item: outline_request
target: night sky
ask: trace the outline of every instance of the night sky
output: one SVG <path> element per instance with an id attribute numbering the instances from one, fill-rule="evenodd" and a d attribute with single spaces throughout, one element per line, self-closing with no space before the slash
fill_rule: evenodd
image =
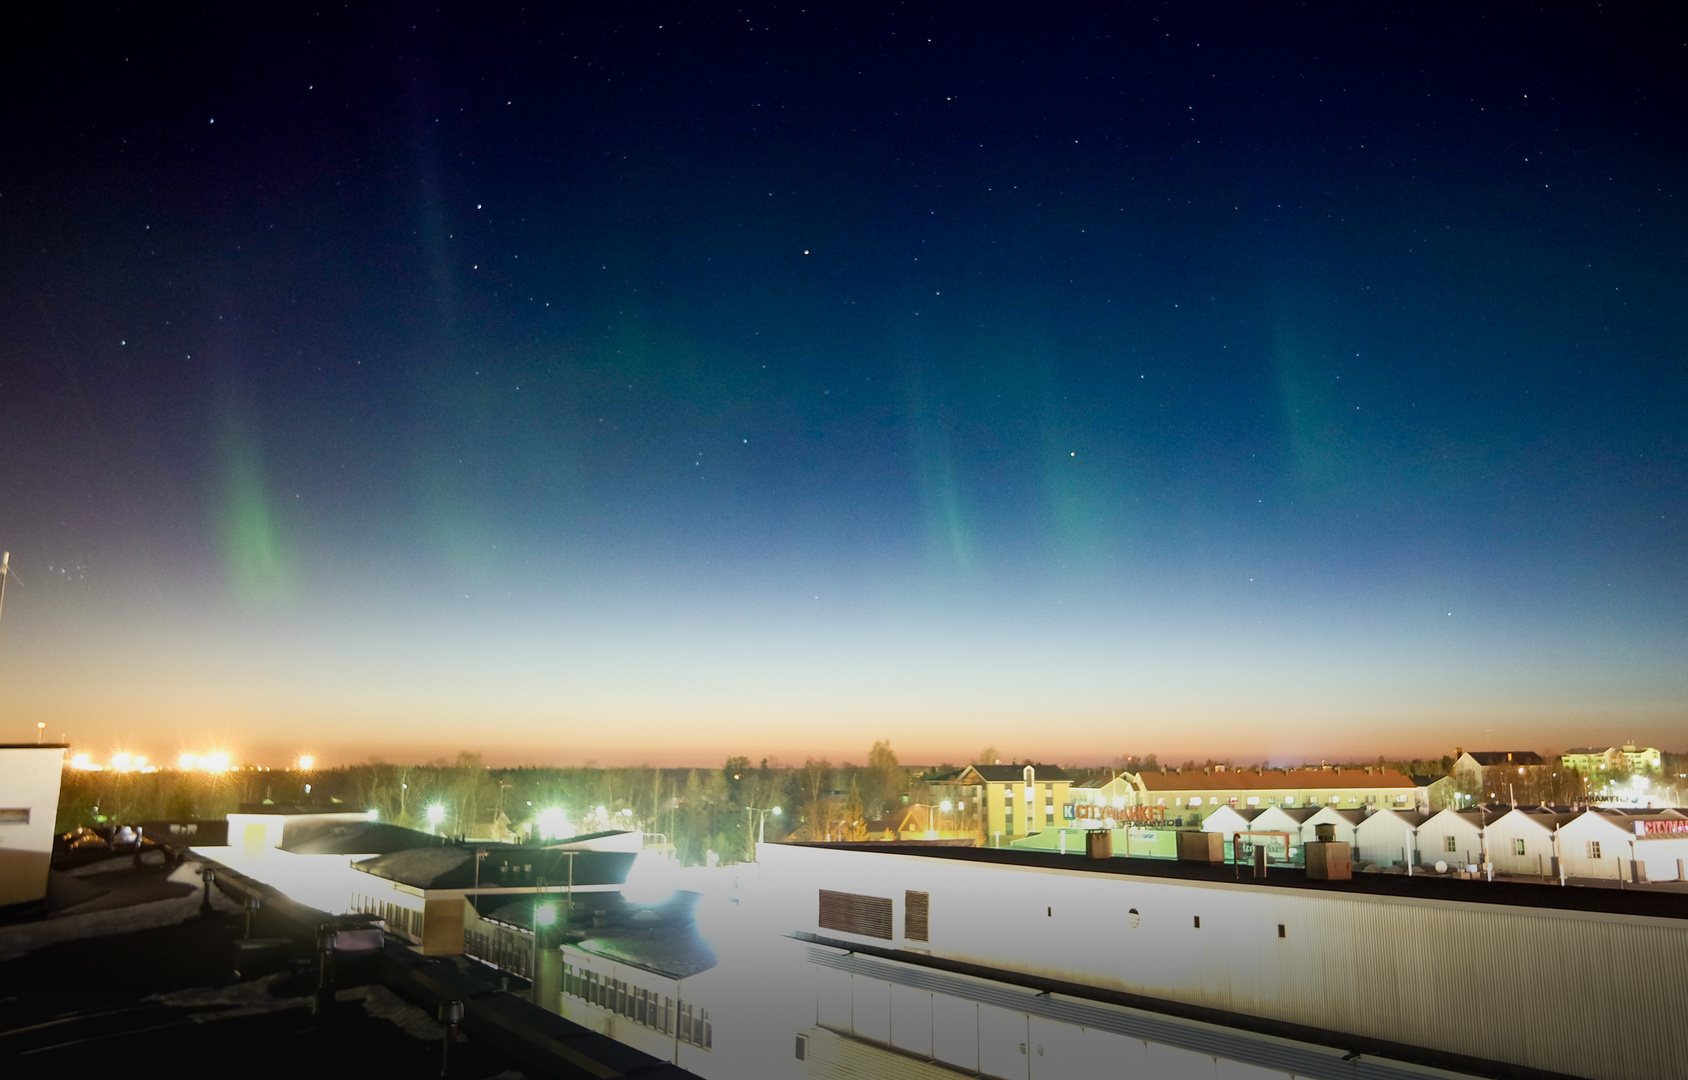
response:
<path id="1" fill-rule="evenodd" d="M 1283 762 L 1634 740 L 1679 748 L 1688 729 L 1688 146 L 1688 19 L 1677 5 L 1430 5 L 588 4 L 516 6 L 40 6 L 11 16 L 0 44 L 0 540 L 15 568 L 0 624 L 0 739 L 33 740 L 37 720 L 95 755 L 226 749 L 245 760 L 414 760 L 480 749 L 490 762 L 715 764 L 727 755 L 855 758 L 886 737 L 906 762 L 964 760 L 993 743 L 1003 758 L 1103 762 L 1125 753 Z"/>

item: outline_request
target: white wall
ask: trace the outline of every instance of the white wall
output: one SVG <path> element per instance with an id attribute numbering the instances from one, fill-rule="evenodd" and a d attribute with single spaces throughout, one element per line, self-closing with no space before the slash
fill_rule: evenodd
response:
<path id="1" fill-rule="evenodd" d="M 1417 844 L 1414 828 L 1410 821 L 1387 810 L 1382 810 L 1368 817 L 1355 828 L 1355 854 L 1358 861 L 1388 866 L 1407 859 L 1417 864 L 1414 854 Z"/>
<path id="2" fill-rule="evenodd" d="M 1334 826 L 1335 834 L 1333 840 L 1353 845 L 1354 841 L 1355 825 L 1335 808 L 1325 807 L 1309 817 L 1301 826 L 1301 839 L 1303 844 L 1317 842 L 1317 826 L 1327 824 Z"/>
<path id="3" fill-rule="evenodd" d="M 0 811 L 7 811 L 4 817 L 25 820 L 0 820 L 0 906 L 41 901 L 45 897 L 63 768 L 63 746 L 0 746 Z"/>
<path id="4" fill-rule="evenodd" d="M 1487 836 L 1489 857 L 1497 872 L 1524 876 L 1551 875 L 1554 850 L 1551 821 L 1545 822 L 1525 812 L 1513 810 L 1488 825 Z M 1524 849 L 1521 854 L 1517 849 L 1520 839 Z"/>
<path id="5" fill-rule="evenodd" d="M 1439 861 L 1446 862 L 1451 869 L 1481 864 L 1482 858 L 1482 838 L 1477 826 L 1451 809 L 1444 809 L 1428 819 L 1418 830 L 1419 849 L 1424 862 L 1432 866 Z M 1451 836 L 1455 842 L 1455 851 L 1448 851 L 1446 840 Z"/>
<path id="6" fill-rule="evenodd" d="M 848 939 L 818 926 L 818 888 L 893 898 L 895 934 L 902 933 L 903 890 L 922 890 L 930 895 L 930 951 L 935 955 L 1017 971 L 1604 1080 L 1676 1077 L 1688 1050 L 1688 1027 L 1661 1025 L 1645 1040 L 1609 1040 L 1596 1034 L 1620 1029 L 1678 991 L 1688 963 L 1688 921 L 1288 888 L 988 864 L 954 859 L 771 845 L 763 849 L 765 884 L 753 916 L 765 925 Z M 1451 1010 L 1445 1006 L 1448 955 L 1507 972 L 1516 986 L 1580 986 L 1587 991 L 1572 995 L 1480 995 Z M 862 942 L 895 948 L 910 944 L 897 938 Z"/>

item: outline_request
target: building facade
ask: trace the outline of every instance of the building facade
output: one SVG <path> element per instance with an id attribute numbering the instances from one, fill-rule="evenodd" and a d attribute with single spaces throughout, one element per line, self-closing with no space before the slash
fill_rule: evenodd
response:
<path id="1" fill-rule="evenodd" d="M 1020 837 L 1059 826 L 1065 819 L 1065 808 L 1069 801 L 1070 778 L 1057 766 L 1029 764 L 1021 765 L 974 765 L 927 780 L 928 804 L 938 808 L 938 831 L 949 836 L 959 831 L 975 831 L 980 843 L 990 846 L 1003 846 Z M 950 810 L 941 809 L 947 802 Z"/>
<path id="2" fill-rule="evenodd" d="M 1355 809 L 1390 807 L 1412 809 L 1417 805 L 1419 788 L 1410 777 L 1397 771 L 1373 768 L 1355 769 L 1330 768 L 1273 770 L 1217 768 L 1205 770 L 1145 772 L 1134 775 L 1133 782 L 1140 805 L 1166 807 L 1175 813 L 1204 815 L 1221 806 L 1253 808 L 1327 806 Z"/>
<path id="3" fill-rule="evenodd" d="M 1627 744 L 1603 749 L 1589 747 L 1577 748 L 1565 752 L 1560 759 L 1563 767 L 1591 777 L 1603 772 L 1610 773 L 1647 774 L 1659 772 L 1662 767 L 1662 753 L 1656 748 Z"/>

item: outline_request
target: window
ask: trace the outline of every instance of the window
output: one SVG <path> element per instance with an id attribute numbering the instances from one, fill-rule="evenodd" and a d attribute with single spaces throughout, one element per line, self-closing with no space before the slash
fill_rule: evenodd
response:
<path id="1" fill-rule="evenodd" d="M 1174 806 L 1183 806 L 1183 801 L 1182 797 L 1174 797 Z"/>
<path id="2" fill-rule="evenodd" d="M 0 824 L 30 824 L 30 808 L 0 808 Z"/>
<path id="3" fill-rule="evenodd" d="M 1444 837 L 1444 851 L 1452 853 L 1457 851 L 1457 842 L 1455 836 L 1449 835 Z"/>
<path id="4" fill-rule="evenodd" d="M 1513 842 L 1514 852 L 1515 855 L 1525 855 L 1525 840 L 1522 838 L 1515 838 Z"/>
<path id="5" fill-rule="evenodd" d="M 802 1034 L 796 1035 L 795 1050 L 795 1059 L 801 1061 L 806 1060 L 807 1040 L 807 1036 Z"/>
<path id="6" fill-rule="evenodd" d="M 1287 807 L 1293 807 L 1296 802 L 1295 796 L 1291 795 L 1289 796 L 1285 796 L 1283 804 Z"/>
<path id="7" fill-rule="evenodd" d="M 1329 805 L 1337 805 L 1340 801 L 1340 795 L 1331 795 L 1329 798 Z"/>
<path id="8" fill-rule="evenodd" d="M 1591 859 L 1601 859 L 1601 841 L 1588 841 L 1586 845 L 1587 849 L 1587 857 Z"/>
<path id="9" fill-rule="evenodd" d="M 1260 802 L 1260 798 L 1257 796 L 1249 796 L 1246 801 L 1248 806 L 1258 806 Z"/>

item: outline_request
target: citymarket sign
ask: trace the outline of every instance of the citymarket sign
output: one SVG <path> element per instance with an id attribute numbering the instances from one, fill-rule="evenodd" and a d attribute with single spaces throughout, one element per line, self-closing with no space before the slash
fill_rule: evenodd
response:
<path id="1" fill-rule="evenodd" d="M 1635 834 L 1639 837 L 1666 836 L 1688 836 L 1688 819 L 1675 820 L 1664 819 L 1656 820 L 1638 821 L 1634 823 Z"/>
<path id="2" fill-rule="evenodd" d="M 1119 808 L 1099 804 L 1079 803 L 1069 803 L 1064 806 L 1064 818 L 1068 820 L 1091 821 L 1099 822 L 1109 820 L 1122 823 L 1149 824 L 1163 824 L 1166 820 L 1166 808 L 1159 806 L 1134 806 Z"/>

